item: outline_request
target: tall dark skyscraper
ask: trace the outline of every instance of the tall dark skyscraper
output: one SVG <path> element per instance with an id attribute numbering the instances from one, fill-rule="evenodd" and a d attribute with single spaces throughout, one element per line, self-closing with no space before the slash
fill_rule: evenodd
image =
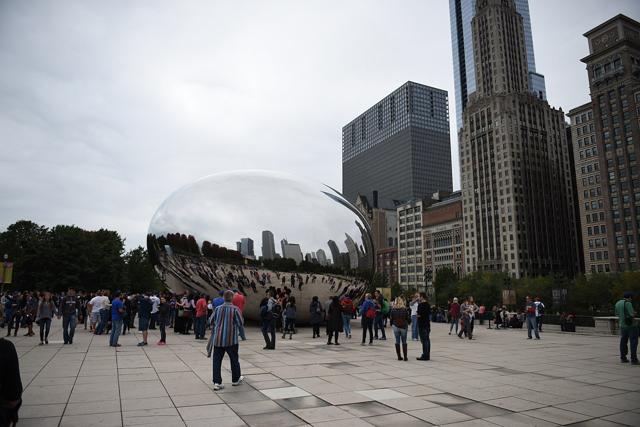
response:
<path id="1" fill-rule="evenodd" d="M 275 248 L 274 236 L 272 232 L 268 230 L 264 230 L 262 233 L 262 255 L 263 259 L 267 260 L 271 260 L 275 258 L 276 253 Z"/>
<path id="2" fill-rule="evenodd" d="M 472 38 L 471 22 L 475 14 L 477 0 L 449 0 L 450 6 L 450 16 L 453 56 L 457 129 L 462 128 L 462 112 L 466 107 L 469 97 L 477 88 L 476 69 L 474 61 L 474 44 Z M 521 15 L 523 22 L 524 39 L 526 52 L 526 61 L 529 84 L 529 90 L 541 99 L 546 99 L 546 92 L 544 76 L 536 72 L 534 51 L 528 0 L 515 0 L 516 11 Z"/>
<path id="3" fill-rule="evenodd" d="M 452 191 L 452 179 L 449 126 L 448 96 L 446 91 L 411 82 L 407 82 L 399 88 L 342 128 L 342 162 L 343 194 L 350 202 L 355 202 L 358 195 L 370 196 L 377 190 L 379 208 L 395 208 L 395 202 L 430 196 L 438 190 Z"/>
<path id="4" fill-rule="evenodd" d="M 465 264 L 467 271 L 504 271 L 516 277 L 562 273 L 572 278 L 579 268 L 574 216 L 570 158 L 563 112 L 550 107 L 548 103 L 531 93 L 528 76 L 526 42 L 523 17 L 517 12 L 514 0 L 478 0 L 472 23 L 475 69 L 477 86 L 463 113 L 463 126 L 459 133 L 459 143 L 465 241 Z"/>

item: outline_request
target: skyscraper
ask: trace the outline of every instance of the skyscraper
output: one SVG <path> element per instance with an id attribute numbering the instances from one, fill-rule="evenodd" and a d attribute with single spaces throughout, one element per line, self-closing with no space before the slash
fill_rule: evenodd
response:
<path id="1" fill-rule="evenodd" d="M 250 238 L 242 238 L 238 243 L 237 241 L 237 246 L 239 244 L 239 251 L 243 256 L 251 258 L 255 258 L 254 249 L 254 241 Z"/>
<path id="2" fill-rule="evenodd" d="M 459 137 L 466 270 L 505 271 L 514 276 L 560 273 L 573 277 L 578 268 L 578 250 L 576 242 L 570 162 L 563 111 L 550 108 L 547 102 L 530 93 L 524 20 L 517 10 L 513 0 L 483 0 L 478 2 L 471 24 L 473 38 L 475 69 L 477 86 L 463 113 L 463 125 Z"/>
<path id="3" fill-rule="evenodd" d="M 264 230 L 262 233 L 262 258 L 265 260 L 270 260 L 274 259 L 276 254 L 275 249 L 274 236 L 272 232 L 268 230 Z"/>
<path id="4" fill-rule="evenodd" d="M 318 259 L 319 264 L 324 266 L 328 265 L 328 262 L 325 251 L 323 249 L 319 249 L 316 253 L 317 261 Z"/>
<path id="5" fill-rule="evenodd" d="M 354 204 L 358 195 L 369 195 L 377 191 L 380 208 L 395 209 L 395 202 L 428 196 L 439 190 L 452 190 L 452 182 L 449 127 L 448 96 L 446 91 L 411 82 L 407 82 L 368 110 L 342 128 L 342 161 L 343 195 Z"/>
<path id="6" fill-rule="evenodd" d="M 282 239 L 281 242 L 282 253 L 283 258 L 294 259 L 298 265 L 303 261 L 303 256 L 300 245 L 295 243 L 289 243 L 286 239 Z"/>
<path id="7" fill-rule="evenodd" d="M 456 113 L 457 130 L 462 127 L 462 113 L 466 107 L 469 97 L 477 88 L 476 69 L 474 59 L 474 44 L 472 38 L 471 22 L 475 14 L 476 8 L 476 0 L 449 0 L 450 6 L 450 17 L 454 70 Z M 524 40 L 526 51 L 526 58 L 529 86 L 529 90 L 541 99 L 546 99 L 546 92 L 544 76 L 536 72 L 535 61 L 528 0 L 515 0 L 516 11 L 521 15 L 523 20 Z"/>
<path id="8" fill-rule="evenodd" d="M 573 110 L 571 116 L 575 139 L 576 171 L 579 192 L 582 196 L 581 210 L 585 263 L 588 272 L 612 271 L 619 272 L 639 269 L 638 253 L 640 242 L 640 172 L 636 156 L 640 149 L 640 22 L 623 15 L 618 15 L 585 33 L 589 47 L 589 55 L 581 59 L 587 67 L 591 98 L 591 102 Z"/>

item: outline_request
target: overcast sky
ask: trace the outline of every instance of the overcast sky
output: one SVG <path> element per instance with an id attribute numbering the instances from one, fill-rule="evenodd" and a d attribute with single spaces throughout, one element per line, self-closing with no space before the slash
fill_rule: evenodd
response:
<path id="1" fill-rule="evenodd" d="M 341 189 L 341 127 L 409 79 L 449 91 L 454 188 L 459 186 L 448 0 L 388 1 L 143 1 L 34 1 L 0 0 L 0 230 L 19 219 L 29 219 L 44 225 L 73 224 L 89 229 L 104 227 L 120 231 L 130 248 L 144 243 L 149 221 L 162 201 L 176 189 L 204 175 L 227 170 L 257 168 L 280 170 L 306 176 Z M 639 0 L 529 0 L 537 70 L 545 75 L 549 102 L 566 111 L 589 100 L 586 73 L 580 59 L 589 52 L 582 33 L 620 12 L 639 20 Z"/>

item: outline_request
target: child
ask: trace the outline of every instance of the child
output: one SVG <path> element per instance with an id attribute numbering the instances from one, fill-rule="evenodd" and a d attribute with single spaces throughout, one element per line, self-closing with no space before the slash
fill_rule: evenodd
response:
<path id="1" fill-rule="evenodd" d="M 290 297 L 287 303 L 284 313 L 285 321 L 285 325 L 282 337 L 284 339 L 288 331 L 289 334 L 289 339 L 292 340 L 292 334 L 294 333 L 296 316 L 296 310 L 295 299 L 294 297 Z"/>

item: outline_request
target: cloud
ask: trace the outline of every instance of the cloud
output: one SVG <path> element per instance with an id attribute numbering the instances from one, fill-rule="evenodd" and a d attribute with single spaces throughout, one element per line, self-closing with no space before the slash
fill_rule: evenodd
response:
<path id="1" fill-rule="evenodd" d="M 126 2 L 46 1 L 0 2 L 0 166 L 0 228 L 25 217 L 45 225 L 74 224 L 91 229 L 106 227 L 120 231 L 130 248 L 143 243 L 149 221 L 160 203 L 175 189 L 202 176 L 226 170 L 257 168 L 281 170 L 320 181 L 336 188 L 341 188 L 341 127 L 408 79 L 449 91 L 452 124 L 455 116 L 448 3 L 416 1 L 363 1 L 183 2 L 153 1 Z M 530 3 L 538 69 L 546 75 L 549 99 L 567 110 L 587 100 L 586 75 L 578 59 L 587 47 L 582 32 L 622 10 L 632 15 L 638 8 L 633 1 L 601 2 L 556 2 L 537 0 Z M 456 135 L 452 125 L 452 143 L 454 186 L 459 186 Z"/>

